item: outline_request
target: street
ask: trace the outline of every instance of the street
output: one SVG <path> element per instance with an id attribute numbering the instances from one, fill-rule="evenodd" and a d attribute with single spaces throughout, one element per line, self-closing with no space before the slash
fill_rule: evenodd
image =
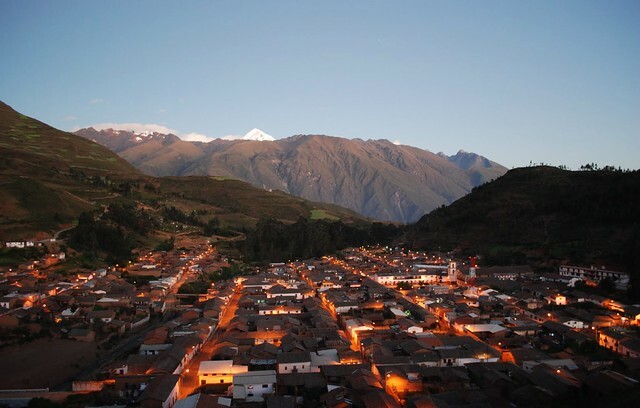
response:
<path id="1" fill-rule="evenodd" d="M 191 394 L 200 386 L 198 376 L 198 370 L 201 362 L 209 360 L 220 336 L 226 329 L 235 315 L 238 306 L 238 302 L 241 296 L 241 290 L 238 285 L 228 302 L 227 307 L 223 309 L 217 326 L 211 336 L 206 340 L 198 354 L 193 359 L 182 374 L 180 392 L 180 398 L 185 398 Z"/>

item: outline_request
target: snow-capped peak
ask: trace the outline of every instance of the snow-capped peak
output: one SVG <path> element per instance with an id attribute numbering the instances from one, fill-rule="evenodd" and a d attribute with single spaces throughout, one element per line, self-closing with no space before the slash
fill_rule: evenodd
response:
<path id="1" fill-rule="evenodd" d="M 259 129 L 255 128 L 254 128 L 246 134 L 240 139 L 244 140 L 265 141 L 275 141 L 275 138 L 268 134 L 267 134 Z"/>

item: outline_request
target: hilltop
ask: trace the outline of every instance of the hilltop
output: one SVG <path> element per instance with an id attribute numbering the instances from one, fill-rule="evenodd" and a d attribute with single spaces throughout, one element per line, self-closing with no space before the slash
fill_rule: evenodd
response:
<path id="1" fill-rule="evenodd" d="M 470 192 L 473 187 L 506 173 L 506 168 L 488 159 L 473 153 L 459 152 L 451 157 L 404 145 L 398 145 L 386 140 L 374 140 L 348 139 L 323 135 L 299 135 L 267 142 L 254 140 L 229 140 L 217 139 L 206 143 L 184 141 L 175 135 L 167 134 L 139 135 L 134 132 L 110 129 L 98 130 L 90 128 L 80 130 L 76 133 L 110 148 L 145 173 L 158 176 L 217 175 L 243 180 L 257 187 L 275 189 L 316 202 L 333 203 L 379 220 L 388 220 L 406 223 L 416 221 L 424 214 L 442 205 L 447 205 Z"/>
<path id="2" fill-rule="evenodd" d="M 542 166 L 511 170 L 501 178 L 476 188 L 472 193 L 449 206 L 434 211 L 420 219 L 407 233 L 407 239 L 417 245 L 446 250 L 457 249 L 472 255 L 480 254 L 484 264 L 528 263 L 543 269 L 554 270 L 559 263 L 595 265 L 632 272 L 639 268 L 640 240 L 640 207 L 637 200 L 640 195 L 640 171 L 626 172 L 605 170 L 591 171 L 571 171 Z"/>

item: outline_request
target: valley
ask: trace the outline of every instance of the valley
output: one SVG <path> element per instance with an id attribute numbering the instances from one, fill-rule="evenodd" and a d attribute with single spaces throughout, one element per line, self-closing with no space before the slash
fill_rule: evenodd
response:
<path id="1" fill-rule="evenodd" d="M 206 147 L 220 150 L 215 175 L 148 175 L 89 139 L 54 129 L 1 105 L 0 148 L 8 159 L 0 173 L 0 190 L 3 194 L 0 237 L 0 361 L 0 403 L 45 404 L 68 407 L 111 405 L 138 407 L 232 407 L 307 406 L 406 407 L 480 403 L 501 406 L 539 406 L 554 401 L 560 406 L 579 406 L 596 401 L 622 407 L 638 399 L 636 360 L 640 359 L 640 309 L 637 305 L 638 172 L 611 168 L 573 172 L 547 166 L 514 169 L 489 182 L 488 171 L 503 171 L 486 159 L 465 152 L 451 157 L 432 155 L 433 162 L 423 163 L 424 151 L 383 141 L 348 141 L 324 136 L 297 136 L 276 142 L 254 131 L 263 141 L 233 139 Z M 305 200 L 276 189 L 263 189 L 235 179 L 236 174 L 266 177 L 281 183 L 276 174 L 295 176 L 316 189 L 326 178 L 342 184 L 340 196 L 357 197 L 359 189 L 367 191 L 370 208 L 387 208 L 374 199 L 377 181 L 427 197 L 444 196 L 418 189 L 402 171 L 419 173 L 421 178 L 457 185 L 462 198 L 451 196 L 412 225 L 379 222 L 337 205 Z M 194 148 L 169 135 L 147 134 L 148 140 L 133 143 L 172 146 L 160 156 Z M 410 219 L 420 212 L 394 192 L 395 205 Z M 328 174 L 313 166 L 313 155 L 335 164 Z M 262 152 L 250 159 L 239 154 L 254 149 Z M 300 149 L 285 154 L 287 144 L 298 144 Z M 133 135 L 120 133 L 121 141 L 125 146 Z M 298 157 L 286 163 L 282 154 Z M 358 189 L 345 180 L 356 180 Z"/>
<path id="2" fill-rule="evenodd" d="M 451 157 L 408 146 L 394 144 L 386 140 L 353 140 L 321 135 L 299 135 L 277 140 L 229 140 L 217 139 L 206 143 L 184 141 L 172 134 L 153 133 L 140 135 L 134 132 L 110 129 L 98 130 L 90 128 L 80 130 L 75 133 L 105 146 L 124 158 L 144 173 L 157 176 L 215 175 L 241 180 L 261 188 L 281 191 L 316 202 L 332 203 L 377 220 L 410 223 L 436 208 L 450 203 L 470 192 L 472 188 L 503 175 L 507 169 L 500 165 L 474 153 L 459 152 Z"/>

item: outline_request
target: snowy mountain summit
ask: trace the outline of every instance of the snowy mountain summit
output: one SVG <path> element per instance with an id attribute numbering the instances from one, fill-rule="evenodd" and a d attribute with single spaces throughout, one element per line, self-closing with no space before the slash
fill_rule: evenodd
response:
<path id="1" fill-rule="evenodd" d="M 254 128 L 246 134 L 240 139 L 244 140 L 265 141 L 275 141 L 275 138 L 268 134 L 267 134 L 259 129 L 255 128 Z"/>
<path id="2" fill-rule="evenodd" d="M 220 139 L 225 140 L 241 140 L 262 141 L 275 141 L 276 139 L 270 135 L 260 130 L 261 129 L 254 128 L 243 136 L 231 135 L 225 136 Z"/>

